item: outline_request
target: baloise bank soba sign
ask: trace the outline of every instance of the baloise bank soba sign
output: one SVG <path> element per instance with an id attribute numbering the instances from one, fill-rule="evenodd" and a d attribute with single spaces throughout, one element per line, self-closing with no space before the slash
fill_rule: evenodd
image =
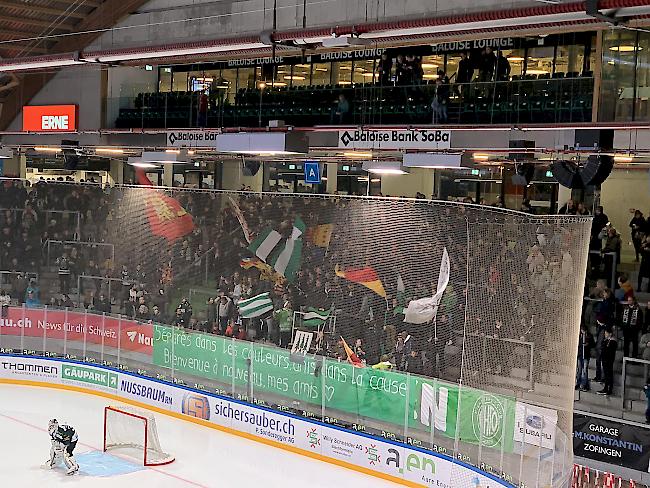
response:
<path id="1" fill-rule="evenodd" d="M 447 130 L 433 129 L 384 130 L 368 130 L 359 129 L 355 130 L 347 130 L 339 131 L 338 136 L 338 147 L 346 149 L 392 149 L 396 150 L 405 149 L 449 149 L 451 146 L 451 131 Z"/>

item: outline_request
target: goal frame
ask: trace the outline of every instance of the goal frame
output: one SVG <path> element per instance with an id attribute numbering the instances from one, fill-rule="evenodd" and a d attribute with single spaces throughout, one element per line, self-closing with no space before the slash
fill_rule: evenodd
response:
<path id="1" fill-rule="evenodd" d="M 148 434 L 149 420 L 147 417 L 139 415 L 111 406 L 106 406 L 104 409 L 103 443 L 103 451 L 107 452 L 107 424 L 108 412 L 111 411 L 134 418 L 136 418 L 143 421 L 144 430 L 143 434 L 144 438 L 143 447 L 144 452 L 143 457 L 144 466 L 159 466 L 171 464 L 176 459 L 172 455 L 171 459 L 159 462 L 149 462 L 148 457 Z"/>

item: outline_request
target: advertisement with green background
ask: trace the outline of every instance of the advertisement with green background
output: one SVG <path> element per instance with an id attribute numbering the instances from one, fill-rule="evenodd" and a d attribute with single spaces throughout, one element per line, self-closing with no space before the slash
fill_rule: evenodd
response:
<path id="1" fill-rule="evenodd" d="M 326 409 L 334 409 L 354 416 L 394 424 L 397 430 L 403 430 L 404 419 L 408 417 L 408 428 L 429 431 L 435 418 L 435 434 L 453 438 L 458 436 L 461 441 L 512 451 L 516 399 L 464 387 L 459 395 L 459 386 L 397 372 L 374 370 L 370 368 L 356 368 L 347 363 L 330 360 L 321 361 L 310 357 L 292 357 L 290 351 L 206 334 L 188 333 L 163 326 L 154 326 L 153 364 L 180 372 L 243 388 L 252 387 L 255 396 L 266 393 L 290 399 L 308 402 L 319 408 L 324 403 Z"/>

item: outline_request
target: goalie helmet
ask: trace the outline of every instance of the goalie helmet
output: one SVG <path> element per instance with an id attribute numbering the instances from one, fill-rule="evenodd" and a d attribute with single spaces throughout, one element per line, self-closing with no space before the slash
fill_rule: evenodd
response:
<path id="1" fill-rule="evenodd" d="M 51 419 L 48 424 L 48 432 L 50 436 L 54 436 L 53 435 L 56 431 L 58 428 L 58 421 L 55 419 Z"/>

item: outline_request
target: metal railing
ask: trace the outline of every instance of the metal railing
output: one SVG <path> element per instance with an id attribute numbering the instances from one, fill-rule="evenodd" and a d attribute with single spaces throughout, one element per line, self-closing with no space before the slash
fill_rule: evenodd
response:
<path id="1" fill-rule="evenodd" d="M 101 364 L 147 377 L 182 385 L 332 424 L 343 428 L 437 452 L 476 466 L 517 486 L 538 487 L 567 487 L 573 468 L 571 442 L 557 424 L 556 411 L 524 403 L 519 399 L 415 374 L 354 367 L 348 363 L 310 354 L 295 356 L 288 350 L 264 343 L 256 343 L 148 323 L 139 323 L 120 316 L 47 308 L 28 308 L 23 306 L 9 308 L 0 321 L 0 353 L 74 359 L 92 364 Z M 529 425 L 527 418 L 544 416 L 544 421 Z M 541 431 L 537 436 L 529 430 L 538 424 Z"/>
<path id="2" fill-rule="evenodd" d="M 582 122 L 591 120 L 593 89 L 593 77 L 517 79 L 505 81 L 451 83 L 438 87 L 433 81 L 409 85 L 386 85 L 367 83 L 315 86 L 275 87 L 269 82 L 264 90 L 246 89 L 235 92 L 215 90 L 210 98 L 204 122 L 199 117 L 198 92 L 170 92 L 144 93 L 137 96 L 108 99 L 107 124 L 123 128 L 154 128 L 252 126 L 265 125 L 271 120 L 279 118 L 292 125 L 304 126 L 333 124 L 337 125 L 367 123 L 377 124 L 414 123 L 428 124 L 435 123 L 463 124 L 470 123 Z M 337 103 L 340 94 L 346 97 L 348 110 L 340 114 Z"/>
<path id="3" fill-rule="evenodd" d="M 66 248 L 72 248 L 77 247 L 81 248 L 86 247 L 94 248 L 98 250 L 98 252 L 107 252 L 107 256 L 114 264 L 115 260 L 115 251 L 114 244 L 82 241 L 65 241 L 49 239 L 43 244 L 46 249 L 46 261 L 48 266 L 52 265 L 54 260 L 60 257 Z"/>
<path id="4" fill-rule="evenodd" d="M 628 394 L 630 390 L 627 386 L 628 375 L 630 375 L 631 366 L 643 366 L 643 373 L 642 380 L 644 385 L 647 380 L 650 364 L 649 360 L 640 359 L 624 356 L 622 364 L 621 381 L 622 396 L 621 394 L 622 409 L 627 411 L 629 401 L 629 409 L 632 409 L 632 401 L 641 401 L 646 402 L 644 394 L 643 401 L 640 397 L 634 398 L 629 398 L 625 395 Z"/>

